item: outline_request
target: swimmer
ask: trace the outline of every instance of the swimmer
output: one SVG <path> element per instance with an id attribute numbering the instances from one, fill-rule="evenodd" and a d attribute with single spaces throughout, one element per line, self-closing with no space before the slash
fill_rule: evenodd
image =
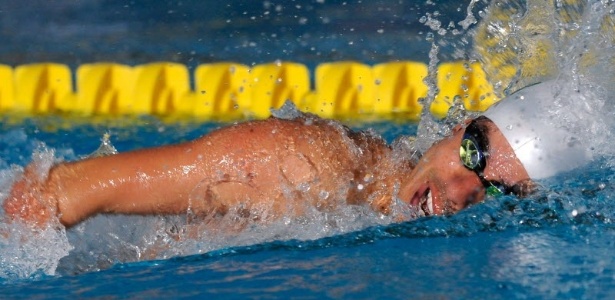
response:
<path id="1" fill-rule="evenodd" d="M 592 158 L 582 146 L 566 143 L 568 133 L 545 123 L 541 114 L 553 98 L 553 82 L 547 82 L 527 88 L 504 99 L 477 118 L 464 121 L 452 130 L 452 134 L 435 144 L 416 162 L 393 153 L 394 149 L 380 138 L 365 132 L 355 132 L 334 121 L 303 114 L 291 120 L 274 118 L 237 124 L 217 130 L 190 142 L 57 164 L 51 168 L 47 176 L 40 178 L 34 164 L 27 167 L 22 178 L 16 182 L 4 204 L 5 213 L 10 220 L 44 226 L 56 217 L 65 227 L 71 227 L 97 214 L 135 214 L 148 215 L 193 213 L 197 215 L 224 215 L 233 207 L 245 207 L 245 217 L 256 219 L 253 208 L 268 207 L 268 216 L 276 218 L 302 214 L 301 204 L 307 204 L 322 210 L 334 208 L 342 198 L 347 205 L 368 205 L 374 210 L 386 215 L 395 214 L 394 203 L 400 202 L 427 216 L 451 214 L 483 200 L 489 195 L 514 194 L 522 197 L 534 190 L 533 180 L 545 178 L 581 166 Z M 404 216 L 391 215 L 394 219 L 404 221 Z"/>

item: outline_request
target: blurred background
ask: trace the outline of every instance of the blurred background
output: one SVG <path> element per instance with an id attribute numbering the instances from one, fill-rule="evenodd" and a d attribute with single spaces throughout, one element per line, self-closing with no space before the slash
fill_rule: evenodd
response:
<path id="1" fill-rule="evenodd" d="M 466 17 L 469 1 L 339 0 L 266 0 L 262 1 L 230 0 L 221 1 L 201 0 L 148 1 L 84 0 L 77 1 L 61 0 L 32 0 L 28 1 L 0 0 L 0 63 L 14 66 L 22 64 L 50 61 L 75 66 L 86 63 L 106 61 L 133 65 L 157 61 L 179 62 L 190 67 L 209 62 L 231 61 L 250 65 L 277 60 L 285 60 L 303 63 L 311 68 L 318 63 L 345 60 L 354 60 L 365 63 L 376 63 L 399 60 L 429 61 L 428 53 L 432 43 L 426 40 L 428 33 L 435 34 L 425 23 L 425 16 L 431 16 L 446 29 L 459 28 L 458 22 Z M 451 59 L 463 49 L 468 49 L 471 42 L 461 36 L 457 39 L 449 38 L 453 33 L 449 30 L 447 39 L 442 39 L 440 53 L 442 59 Z M 474 14 L 484 6 L 483 2 L 475 4 Z"/>

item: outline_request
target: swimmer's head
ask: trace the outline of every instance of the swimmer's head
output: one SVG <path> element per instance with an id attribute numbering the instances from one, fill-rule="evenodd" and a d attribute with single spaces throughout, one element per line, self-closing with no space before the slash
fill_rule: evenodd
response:
<path id="1" fill-rule="evenodd" d="M 487 110 L 484 115 L 488 118 L 498 127 L 513 149 L 515 154 L 521 162 L 532 179 L 540 179 L 550 177 L 562 172 L 568 171 L 586 165 L 592 158 L 592 154 L 580 139 L 561 126 L 562 122 L 553 114 L 554 108 L 554 101 L 558 96 L 558 90 L 555 81 L 548 81 L 527 87 L 505 98 Z"/>
<path id="2" fill-rule="evenodd" d="M 565 126 L 577 129 L 582 125 L 562 115 L 561 99 L 570 100 L 577 95 L 560 96 L 555 82 L 546 82 L 528 87 L 502 100 L 486 112 L 483 117 L 467 120 L 453 128 L 450 135 L 436 143 L 421 156 L 416 165 L 400 185 L 398 197 L 412 206 L 419 207 L 427 214 L 439 215 L 453 213 L 475 203 L 482 202 L 487 196 L 510 193 L 522 197 L 532 192 L 536 186 L 534 180 L 545 178 L 580 167 L 589 162 L 592 156 L 588 149 L 586 138 L 580 140 L 579 135 L 567 130 Z"/>

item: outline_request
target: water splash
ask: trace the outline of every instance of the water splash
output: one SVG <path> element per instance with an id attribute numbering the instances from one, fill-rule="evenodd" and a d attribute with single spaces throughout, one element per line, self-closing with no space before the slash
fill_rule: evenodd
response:
<path id="1" fill-rule="evenodd" d="M 445 118 L 441 119 L 436 118 L 429 110 L 436 98 L 439 92 L 438 84 L 438 66 L 442 60 L 451 59 L 447 57 L 441 58 L 441 48 L 446 47 L 450 47 L 454 49 L 452 59 L 470 61 L 474 61 L 470 52 L 466 51 L 471 43 L 471 35 L 473 27 L 478 22 L 474 14 L 474 10 L 480 1 L 473 0 L 467 5 L 465 18 L 456 24 L 462 27 L 458 29 L 454 23 L 449 23 L 445 29 L 443 26 L 444 22 L 440 21 L 439 18 L 445 18 L 437 13 L 431 13 L 421 18 L 421 22 L 425 24 L 431 31 L 426 34 L 426 40 L 432 44 L 429 53 L 428 76 L 423 80 L 428 88 L 428 95 L 420 101 L 424 108 L 421 114 L 421 119 L 417 134 L 418 137 L 416 145 L 419 152 L 423 153 L 428 149 L 436 142 L 449 135 L 453 127 L 461 121 L 470 117 L 476 116 L 476 113 L 466 111 L 463 107 L 463 99 L 464 95 L 459 95 L 454 98 L 450 109 Z"/>
<path id="2" fill-rule="evenodd" d="M 601 155 L 614 156 L 615 152 L 608 144 L 613 138 L 612 132 L 615 127 L 613 94 L 615 90 L 611 81 L 615 72 L 613 44 L 615 40 L 615 23 L 613 15 L 615 4 L 611 1 L 570 1 L 508 0 L 504 1 L 492 1 L 488 7 L 478 11 L 481 21 L 479 25 L 464 32 L 464 37 L 473 40 L 473 51 L 459 54 L 459 58 L 480 62 L 500 98 L 531 84 L 557 78 L 559 91 L 553 103 L 549 116 L 557 125 L 566 129 Z M 465 118 L 476 116 L 476 113 L 466 111 L 460 101 L 464 95 L 457 96 L 446 118 L 438 120 L 424 109 L 418 131 L 418 149 L 423 153 L 435 142 L 448 135 L 452 127 Z M 440 37 L 442 22 L 434 21 L 434 14 L 425 17 L 425 23 L 434 33 L 427 34 L 426 39 L 432 43 L 430 54 L 429 75 L 425 81 L 429 88 L 428 96 L 422 101 L 425 108 L 429 108 L 439 91 L 436 82 L 440 48 L 447 43 L 445 37 Z M 473 2 L 469 5 L 466 20 L 459 23 L 465 24 L 473 20 Z"/>
<path id="3" fill-rule="evenodd" d="M 295 104 L 291 101 L 290 100 L 286 100 L 282 106 L 278 109 L 271 109 L 271 114 L 275 117 L 280 119 L 284 119 L 291 120 L 298 118 L 303 115 L 297 108 Z"/>
<path id="4" fill-rule="evenodd" d="M 76 274 L 108 268 L 114 264 L 177 257 L 211 252 L 228 248 L 255 245 L 277 241 L 299 240 L 304 241 L 324 238 L 361 230 L 370 226 L 383 226 L 392 222 L 391 218 L 377 214 L 368 207 L 358 206 L 343 206 L 336 210 L 324 212 L 312 207 L 304 216 L 280 218 L 266 223 L 256 220 L 250 220 L 240 215 L 241 212 L 231 210 L 224 216 L 215 220 L 203 220 L 195 221 L 186 216 L 140 216 L 100 215 L 90 219 L 67 232 L 67 239 L 74 248 L 70 253 L 59 261 L 57 272 L 62 275 Z M 240 229 L 233 231 L 238 222 L 243 224 Z"/>
<path id="5" fill-rule="evenodd" d="M 47 225 L 41 228 L 31 226 L 18 221 L 8 221 L 2 209 L 2 217 L 0 221 L 0 279 L 11 280 L 27 278 L 38 278 L 43 276 L 56 274 L 56 269 L 61 258 L 67 256 L 72 247 L 67 239 L 65 230 L 58 220 L 53 220 Z M 46 178 L 50 168 L 55 161 L 54 151 L 48 148 L 44 144 L 36 143 L 39 145 L 32 155 L 32 170 L 39 178 Z M 23 174 L 24 168 L 14 166 L 0 172 L 0 199 L 2 203 L 9 193 L 11 185 Z"/>
<path id="6" fill-rule="evenodd" d="M 8 233 L 7 237 L 0 236 L 0 278 L 27 278 L 58 274 L 74 274 L 106 268 L 117 263 L 205 253 L 212 256 L 233 252 L 257 251 L 271 247 L 297 249 L 352 246 L 380 239 L 471 235 L 480 231 L 528 230 L 564 225 L 588 224 L 596 226 L 611 225 L 615 215 L 612 161 L 606 160 L 572 176 L 555 178 L 545 184 L 541 193 L 525 200 L 512 197 L 503 197 L 473 206 L 453 216 L 423 218 L 412 222 L 397 223 L 364 207 L 348 206 L 329 212 L 314 210 L 302 218 L 283 218 L 269 224 L 247 223 L 244 231 L 225 235 L 212 229 L 197 228 L 185 217 L 98 216 L 66 232 L 52 228 L 34 232 L 17 224 L 2 223 L 0 233 Z M 611 85 L 601 84 L 613 78 L 611 66 L 613 51 L 592 51 L 588 49 L 608 49 L 613 41 L 612 1 L 588 1 L 572 7 L 564 7 L 558 0 L 553 7 L 538 2 L 528 5 L 522 1 L 496 1 L 489 9 L 478 11 L 482 24 L 474 30 L 471 25 L 475 16 L 470 5 L 466 19 L 456 29 L 444 22 L 436 23 L 437 14 L 432 14 L 430 24 L 436 33 L 427 35 L 432 41 L 430 68 L 431 75 L 426 79 L 431 91 L 424 103 L 431 103 L 437 92 L 435 72 L 442 47 L 459 47 L 455 54 L 459 58 L 475 58 L 488 65 L 498 93 L 505 94 L 532 81 L 555 74 L 568 74 L 575 84 L 566 85 L 566 92 L 583 94 L 583 101 L 577 103 L 571 98 L 560 97 L 553 109 L 574 105 L 575 109 L 562 119 L 588 122 L 579 131 L 595 138 L 610 128 L 610 120 L 599 113 L 612 110 Z M 448 134 L 450 128 L 469 113 L 456 101 L 447 119 L 437 120 L 425 113 L 417 140 L 400 139 L 393 144 L 399 156 L 417 158 L 416 149 L 425 149 L 435 141 Z M 11 167 L 9 162 L 25 165 L 29 157 L 15 157 L 15 152 L 32 153 L 38 140 L 22 128 L 0 134 L 0 144 L 18 143 L 17 151 L 3 150 L 1 157 L 12 159 L 1 162 L 0 186 L 3 198 L 14 179 L 23 171 L 20 167 Z M 557 68 L 542 70 L 524 62 L 528 60 L 541 62 L 543 56 Z M 465 33 L 474 34 L 477 46 L 475 55 L 462 50 L 469 42 Z M 297 110 L 288 108 L 276 113 L 280 118 L 294 118 Z M 529 8 L 548 13 L 545 18 L 526 12 Z M 55 152 L 74 157 L 70 150 L 59 147 Z M 601 136 L 604 152 L 609 154 L 607 139 Z M 458 43 L 446 41 L 452 36 L 462 37 Z M 223 222 L 234 223 L 232 213 Z M 47 157 L 49 163 L 54 162 L 54 157 Z M 17 149 L 13 145 L 4 149 Z"/>
<path id="7" fill-rule="evenodd" d="M 550 78 L 565 75 L 576 81 L 580 76 L 590 76 L 599 83 L 605 82 L 599 79 L 614 72 L 608 63 L 614 54 L 610 51 L 613 41 L 613 2 L 592 0 L 584 1 L 569 1 L 511 0 L 509 1 L 495 1 L 481 13 L 483 19 L 480 25 L 472 34 L 475 41 L 475 58 L 482 63 L 488 78 L 493 82 L 497 93 L 502 97 L 528 85 Z"/>
<path id="8" fill-rule="evenodd" d="M 106 156 L 113 155 L 118 153 L 117 149 L 113 146 L 110 140 L 110 133 L 104 133 L 102 138 L 101 139 L 101 143 L 98 149 L 86 157 L 90 158 Z"/>
<path id="9" fill-rule="evenodd" d="M 60 259 L 67 256 L 72 248 L 71 244 L 67 241 L 66 232 L 60 227 L 55 227 L 51 226 L 41 229 L 33 229 L 32 227 L 18 223 L 0 223 L 0 230 L 2 237 L 0 240 L 0 278 L 7 280 L 12 280 L 28 278 L 33 279 L 56 274 L 56 270 L 59 263 Z"/>

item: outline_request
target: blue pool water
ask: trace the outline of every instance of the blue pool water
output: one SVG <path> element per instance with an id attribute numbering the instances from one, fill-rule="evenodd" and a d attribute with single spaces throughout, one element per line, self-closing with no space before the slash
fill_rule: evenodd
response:
<path id="1" fill-rule="evenodd" d="M 204 253 L 151 261 L 125 262 L 135 258 L 103 247 L 90 254 L 89 262 L 83 251 L 99 237 L 79 238 L 79 233 L 67 232 L 75 250 L 60 262 L 55 276 L 35 274 L 33 278 L 5 279 L 0 287 L 0 294 L 10 298 L 32 297 L 63 298 L 69 295 L 80 297 L 150 297 L 154 298 L 212 296 L 238 298 L 253 297 L 296 298 L 406 298 L 410 297 L 479 298 L 609 298 L 615 295 L 615 260 L 612 255 L 615 238 L 615 204 L 611 198 L 615 196 L 614 170 L 598 163 L 586 171 L 563 176 L 544 185 L 549 187 L 529 199 L 522 200 L 511 197 L 495 199 L 448 217 L 426 218 L 404 223 L 372 226 L 367 222 L 360 229 L 306 240 L 263 238 L 261 242 L 239 246 L 229 245 Z M 216 128 L 222 124 L 167 124 L 148 119 L 141 125 L 126 127 L 111 124 L 101 125 L 74 125 L 67 129 L 48 129 L 56 120 L 37 120 L 17 125 L 4 125 L 0 133 L 1 157 L 12 157 L 16 163 L 23 159 L 15 153 L 29 153 L 43 141 L 70 160 L 93 151 L 98 145 L 101 132 L 108 131 L 114 133 L 112 140 L 121 151 L 148 146 L 152 143 L 178 142 Z M 134 231 L 145 220 L 139 217 L 134 220 L 114 219 L 115 224 L 102 222 L 87 229 L 84 235 L 97 234 L 95 226 L 108 225 L 103 229 L 106 235 L 116 235 L 126 243 L 138 244 L 125 231 Z M 401 134 L 415 134 L 416 125 L 383 122 L 358 126 L 373 128 L 389 141 Z M 97 259 L 99 264 L 93 269 L 84 266 Z M 102 256 L 113 257 L 112 263 L 100 262 Z M 102 237 L 108 242 L 120 246 L 112 239 Z M 296 229 L 288 228 L 291 236 Z"/>
<path id="2" fill-rule="evenodd" d="M 219 253 L 137 264 L 122 264 L 100 272 L 46 279 L 41 282 L 18 283 L 3 287 L 2 292 L 5 297 L 35 297 L 64 298 L 68 295 L 82 297 L 102 297 L 106 296 L 159 298 L 192 297 L 245 298 L 389 298 L 396 299 L 419 298 L 487 298 L 491 299 L 532 298 L 569 298 L 608 299 L 613 297 L 615 266 L 612 255 L 614 232 L 612 226 L 578 224 L 528 230 L 513 229 L 497 232 L 482 232 L 462 237 L 425 237 L 404 233 L 413 232 L 411 224 L 364 230 L 360 232 L 312 242 L 279 242 L 234 249 L 227 249 Z"/>
<path id="3" fill-rule="evenodd" d="M 5 298 L 349 298 L 473 298 L 514 299 L 541 298 L 608 299 L 615 296 L 615 260 L 612 255 L 615 242 L 615 163 L 612 142 L 598 144 L 603 155 L 586 168 L 540 182 L 542 189 L 527 200 L 506 196 L 480 203 L 452 216 L 430 217 L 396 224 L 375 214 L 357 209 L 253 228 L 247 232 L 178 243 L 168 240 L 170 247 L 152 256 L 146 253 L 147 246 L 183 220 L 179 217 L 98 216 L 68 231 L 32 233 L 26 229 L 2 224 L 0 232 L 10 231 L 9 238 L 0 237 L 0 297 Z M 0 62 L 13 65 L 49 60 L 73 66 L 94 61 L 108 61 L 136 64 L 160 60 L 180 62 L 189 66 L 212 61 L 228 60 L 251 64 L 281 59 L 301 62 L 312 67 L 321 62 L 352 59 L 367 63 L 395 60 L 444 61 L 471 57 L 472 39 L 464 34 L 437 34 L 437 24 L 419 20 L 428 14 L 445 28 L 466 18 L 467 3 L 456 1 L 337 1 L 229 1 L 223 4 L 195 0 L 123 3 L 103 0 L 63 1 L 41 1 L 26 6 L 17 1 L 0 1 Z M 60 117 L 36 117 L 18 121 L 8 118 L 0 120 L 0 193 L 2 197 L 32 157 L 40 161 L 75 160 L 96 150 L 104 133 L 110 133 L 113 145 L 120 151 L 187 141 L 226 124 L 222 123 L 166 123 L 155 118 L 65 121 Z M 613 35 L 603 34 L 600 42 L 577 34 L 582 43 L 556 47 L 553 57 L 583 57 L 574 53 L 595 45 L 603 51 L 593 59 L 605 62 L 597 77 L 611 77 L 607 66 Z M 380 122 L 349 125 L 356 129 L 370 128 L 389 141 L 407 135 L 428 139 L 415 123 Z M 586 14 L 615 8 L 610 1 L 580 1 L 587 4 Z M 607 135 L 594 123 L 585 134 L 596 139 Z M 478 1 L 472 9 L 477 18 L 490 1 Z M 581 24 L 587 33 L 597 29 L 590 21 Z M 527 36 L 540 36 L 539 27 L 532 27 Z M 613 111 L 602 109 L 603 114 L 612 118 Z M 525 2 L 510 0 L 503 7 Z M 563 65 L 572 67 L 583 64 L 574 61 Z M 605 91 L 606 101 L 613 102 L 612 95 Z"/>
<path id="4" fill-rule="evenodd" d="M 465 18 L 467 3 L 448 0 L 430 1 L 426 2 L 385 0 L 364 1 L 360 0 L 226 1 L 222 4 L 214 1 L 187 0 L 179 1 L 152 1 L 139 0 L 127 2 L 88 0 L 76 2 L 32 0 L 32 5 L 24 6 L 18 1 L 0 1 L 0 32 L 4 42 L 0 47 L 0 56 L 5 64 L 23 64 L 44 61 L 51 61 L 75 66 L 89 62 L 110 61 L 132 65 L 160 61 L 174 61 L 193 67 L 201 63 L 225 61 L 233 61 L 249 65 L 280 60 L 297 61 L 312 67 L 319 63 L 344 60 L 355 60 L 366 63 L 379 63 L 394 60 L 411 60 L 427 62 L 430 43 L 425 41 L 425 34 L 430 30 L 419 21 L 427 13 L 440 12 L 443 23 L 458 22 Z M 454 50 L 451 44 L 442 46 L 442 55 L 450 59 Z M 480 1 L 476 6 L 476 11 L 486 5 Z"/>

